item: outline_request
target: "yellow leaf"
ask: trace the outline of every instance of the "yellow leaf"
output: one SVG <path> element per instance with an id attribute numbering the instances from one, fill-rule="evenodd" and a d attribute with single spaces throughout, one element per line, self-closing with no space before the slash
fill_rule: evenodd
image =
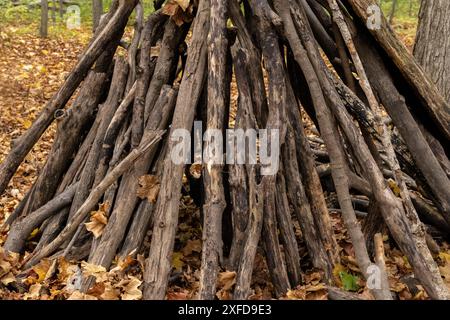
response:
<path id="1" fill-rule="evenodd" d="M 31 240 L 32 239 L 38 234 L 39 230 L 39 228 L 35 228 L 31 233 L 28 238 L 27 240 Z"/>
<path id="2" fill-rule="evenodd" d="M 394 194 L 398 197 L 400 197 L 400 195 L 401 191 L 399 187 L 394 180 L 390 179 L 388 179 L 388 183 L 390 188 Z"/>
<path id="3" fill-rule="evenodd" d="M 38 276 L 38 279 L 34 282 L 38 283 L 42 282 L 45 278 L 47 273 L 51 266 L 51 261 L 47 259 L 42 259 L 40 263 L 39 264 L 34 266 L 32 269 Z"/>
<path id="4" fill-rule="evenodd" d="M 440 252 L 439 254 L 439 258 L 444 261 L 448 264 L 450 264 L 450 254 L 445 252 Z"/>
<path id="5" fill-rule="evenodd" d="M 0 276 L 1 276 L 8 273 L 11 269 L 11 265 L 8 261 L 2 260 L 0 258 Z"/>
<path id="6" fill-rule="evenodd" d="M 29 129 L 32 125 L 32 121 L 31 121 L 28 119 L 27 119 L 23 121 L 23 126 L 25 129 Z"/>
<path id="7" fill-rule="evenodd" d="M 172 256 L 172 266 L 177 270 L 175 271 L 181 272 L 184 264 L 183 260 L 182 262 L 183 254 L 180 252 L 174 252 Z"/>
<path id="8" fill-rule="evenodd" d="M 340 264 L 336 264 L 333 270 L 333 273 L 334 279 L 340 287 L 341 286 L 342 286 L 341 278 L 340 277 L 340 273 L 342 272 L 346 272 L 347 270 L 344 266 Z"/>

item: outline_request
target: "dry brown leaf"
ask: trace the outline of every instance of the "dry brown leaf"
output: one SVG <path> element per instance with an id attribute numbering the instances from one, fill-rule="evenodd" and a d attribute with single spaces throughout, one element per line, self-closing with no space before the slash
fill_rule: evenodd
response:
<path id="1" fill-rule="evenodd" d="M 196 179 L 199 179 L 201 176 L 203 167 L 202 164 L 198 163 L 195 163 L 191 165 L 189 169 L 190 174 Z"/>
<path id="2" fill-rule="evenodd" d="M 39 297 L 39 294 L 42 287 L 42 285 L 38 283 L 31 285 L 28 292 L 24 294 L 24 300 L 33 299 L 35 299 Z"/>
<path id="3" fill-rule="evenodd" d="M 50 268 L 52 264 L 52 261 L 48 259 L 42 259 L 39 264 L 35 265 L 32 269 L 38 276 L 38 278 L 34 281 L 38 283 L 39 283 L 45 280 L 46 275 Z M 32 279 L 29 278 L 29 281 L 33 282 Z"/>
<path id="4" fill-rule="evenodd" d="M 154 175 L 144 175 L 139 178 L 139 184 L 140 186 L 137 192 L 137 196 L 142 199 L 148 198 L 146 199 L 151 203 L 156 203 L 158 196 L 160 188 L 160 183 L 158 177 Z"/>
<path id="5" fill-rule="evenodd" d="M 96 297 L 88 294 L 83 293 L 77 290 L 78 291 L 74 291 L 67 300 L 98 300 Z"/>
<path id="6" fill-rule="evenodd" d="M 320 289 L 322 290 L 311 291 L 313 292 L 308 292 L 306 296 L 306 300 L 328 300 L 328 293 L 326 289 Z"/>
<path id="7" fill-rule="evenodd" d="M 2 260 L 0 260 L 0 276 L 7 274 L 11 269 L 11 265 L 8 261 Z"/>
<path id="8" fill-rule="evenodd" d="M 190 0 L 175 0 L 178 5 L 184 10 L 182 11 L 187 11 L 185 10 L 189 7 L 190 1 Z"/>
<path id="9" fill-rule="evenodd" d="M 103 293 L 100 297 L 100 299 L 105 300 L 119 300 L 120 292 L 120 291 L 112 286 L 111 283 L 107 282 L 105 284 L 105 288 Z"/>
<path id="10" fill-rule="evenodd" d="M 168 292 L 167 295 L 167 300 L 188 300 L 190 297 L 190 295 L 188 291 L 183 291 L 179 292 Z"/>
<path id="11" fill-rule="evenodd" d="M 87 292 L 87 294 L 94 296 L 98 298 L 104 293 L 105 289 L 105 284 L 102 282 L 96 282 Z"/>
<path id="12" fill-rule="evenodd" d="M 224 290 L 230 290 L 236 282 L 236 272 L 234 271 L 227 271 L 219 273 L 218 280 L 218 287 L 223 289 Z"/>
<path id="13" fill-rule="evenodd" d="M 202 243 L 200 239 L 195 239 L 197 240 L 188 240 L 186 245 L 185 246 L 181 251 L 182 252 L 184 256 L 188 256 L 192 254 L 192 252 L 195 252 L 200 253 L 202 248 Z"/>
<path id="14" fill-rule="evenodd" d="M 85 224 L 87 230 L 93 233 L 94 237 L 97 238 L 101 236 L 106 225 L 108 221 L 107 215 L 108 207 L 109 209 L 109 204 L 105 203 L 99 206 L 99 210 L 91 212 L 90 222 L 86 223 Z"/>
<path id="15" fill-rule="evenodd" d="M 162 9 L 162 13 L 171 17 L 178 27 L 187 22 L 192 21 L 192 10 L 188 9 L 192 8 L 189 4 L 189 0 L 169 0 Z"/>
<path id="16" fill-rule="evenodd" d="M 1 280 L 0 280 L 2 284 L 6 286 L 11 283 L 16 281 L 16 279 L 14 275 L 10 272 L 9 273 L 5 275 L 2 278 L 1 276 Z"/>
<path id="17" fill-rule="evenodd" d="M 139 287 L 141 285 L 142 281 L 141 281 L 135 277 L 130 276 L 130 279 L 128 283 L 123 287 L 124 293 L 121 294 L 122 301 L 123 300 L 138 300 L 142 298 L 142 293 Z"/>
<path id="18" fill-rule="evenodd" d="M 81 265 L 82 269 L 83 276 L 88 277 L 88 276 L 92 276 L 96 277 L 97 280 L 101 280 L 105 279 L 106 276 L 107 278 L 107 273 L 105 267 L 88 263 L 89 262 L 82 261 Z"/>
<path id="19" fill-rule="evenodd" d="M 177 11 L 180 7 L 178 3 L 174 0 L 170 0 L 163 6 L 162 11 L 162 13 L 166 15 L 173 16 L 175 15 Z"/>
<path id="20" fill-rule="evenodd" d="M 231 295 L 231 290 L 234 285 L 236 282 L 236 272 L 232 271 L 227 271 L 219 273 L 218 278 L 218 288 L 220 289 L 216 294 L 217 298 L 221 300 L 229 300 L 232 298 Z"/>
<path id="21" fill-rule="evenodd" d="M 306 298 L 306 292 L 305 290 L 300 288 L 301 289 L 289 290 L 288 289 L 287 295 L 286 295 L 288 299 L 293 300 L 305 300 Z"/>

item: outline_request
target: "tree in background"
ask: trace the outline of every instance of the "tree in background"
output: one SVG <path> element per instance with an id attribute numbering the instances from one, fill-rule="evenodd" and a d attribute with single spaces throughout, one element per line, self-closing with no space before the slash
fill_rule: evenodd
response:
<path id="1" fill-rule="evenodd" d="M 41 0 L 41 17 L 40 32 L 40 36 L 43 37 L 47 37 L 48 33 L 48 0 Z"/>
<path id="2" fill-rule="evenodd" d="M 94 0 L 92 1 L 93 19 L 93 28 L 94 32 L 95 30 L 99 24 L 101 16 L 103 13 L 103 4 L 102 0 Z"/>
<path id="3" fill-rule="evenodd" d="M 419 16 L 419 23 L 414 50 L 414 55 L 422 66 L 431 76 L 433 81 L 435 82 L 447 101 L 450 101 L 450 83 L 449 79 L 450 75 L 450 21 L 448 17 L 450 14 L 450 1 L 446 0 L 429 0 L 422 1 Z"/>

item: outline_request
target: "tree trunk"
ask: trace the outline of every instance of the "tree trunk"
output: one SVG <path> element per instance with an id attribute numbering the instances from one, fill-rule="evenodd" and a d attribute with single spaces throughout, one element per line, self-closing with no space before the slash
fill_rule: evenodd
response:
<path id="1" fill-rule="evenodd" d="M 45 38 L 48 36 L 48 0 L 41 0 L 41 13 L 40 32 L 40 37 Z"/>
<path id="2" fill-rule="evenodd" d="M 450 16 L 450 1 L 446 0 L 422 0 L 419 16 L 419 23 L 414 50 L 414 55 L 421 65 L 429 75 L 449 104 L 450 102 L 450 35 L 450 21 L 448 17 Z"/>
<path id="3" fill-rule="evenodd" d="M 100 20 L 103 13 L 103 0 L 92 0 L 92 5 L 93 25 L 93 31 L 95 32 L 100 23 Z"/>

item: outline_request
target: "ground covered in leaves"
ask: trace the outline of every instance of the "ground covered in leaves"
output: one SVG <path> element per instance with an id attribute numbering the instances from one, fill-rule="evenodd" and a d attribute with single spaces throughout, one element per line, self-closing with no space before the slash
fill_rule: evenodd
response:
<path id="1" fill-rule="evenodd" d="M 52 36 L 48 39 L 41 39 L 32 34 L 20 33 L 15 26 L 2 26 L 0 34 L 0 162 L 6 156 L 12 143 L 29 127 L 35 117 L 51 96 L 63 82 L 89 38 L 89 30 L 81 32 L 79 37 Z M 116 261 L 110 271 L 85 262 L 78 263 L 61 259 L 55 260 L 45 260 L 31 269 L 20 272 L 20 267 L 29 252 L 21 256 L 7 253 L 1 248 L 6 236 L 6 229 L 0 233 L 0 299 L 116 299 L 133 300 L 142 298 L 141 286 L 145 256 L 140 254 L 135 258 L 128 258 L 122 261 Z M 191 198 L 184 196 L 181 203 L 180 219 L 172 262 L 173 267 L 167 299 L 191 299 L 195 297 L 198 285 L 201 256 L 201 221 L 199 209 L 195 206 Z M 52 143 L 55 130 L 51 127 L 21 165 L 5 194 L 0 197 L 0 225 L 12 212 L 34 181 L 43 165 Z M 356 264 L 354 252 L 338 212 L 332 212 L 333 227 L 341 250 L 342 264 L 336 267 L 334 273 L 338 285 L 344 290 L 357 293 L 366 298 L 371 298 Z M 411 280 L 412 270 L 406 259 L 386 236 L 385 240 L 386 260 L 392 289 L 400 299 L 426 299 L 427 296 L 422 287 Z M 296 224 L 295 229 L 298 238 L 304 273 L 302 285 L 287 292 L 283 299 L 327 299 L 327 290 L 320 271 L 311 269 L 306 248 L 302 242 L 300 228 Z M 274 297 L 269 275 L 262 252 L 258 252 L 255 263 L 251 299 L 270 299 Z M 223 269 L 219 276 L 217 298 L 230 299 L 235 280 L 235 273 Z M 443 275 L 450 287 L 450 252 L 448 244 L 443 243 L 440 254 L 436 257 Z M 94 276 L 97 282 L 88 293 L 79 292 L 81 281 L 84 276 Z M 36 230 L 30 235 L 28 247 L 31 251 L 40 231 Z M 413 41 L 409 27 L 405 26 L 409 31 L 402 37 L 410 49 Z M 232 86 L 233 104 L 237 98 L 236 86 Z M 101 216 L 101 211 L 105 209 L 101 206 L 93 215 Z M 101 223 L 96 225 L 96 232 L 101 232 Z"/>

